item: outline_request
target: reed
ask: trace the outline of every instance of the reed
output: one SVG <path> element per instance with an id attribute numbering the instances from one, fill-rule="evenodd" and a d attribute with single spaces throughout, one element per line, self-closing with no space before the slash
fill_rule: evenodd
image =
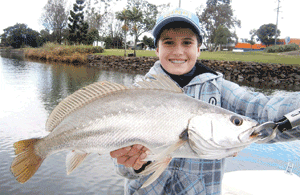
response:
<path id="1" fill-rule="evenodd" d="M 83 45 L 78 45 L 74 46 L 68 45 L 62 45 L 51 43 L 46 43 L 40 48 L 28 48 L 24 51 L 25 57 L 29 58 L 56 62 L 75 63 L 87 63 L 87 55 L 94 53 L 101 53 L 103 52 L 103 48 L 99 47 Z"/>

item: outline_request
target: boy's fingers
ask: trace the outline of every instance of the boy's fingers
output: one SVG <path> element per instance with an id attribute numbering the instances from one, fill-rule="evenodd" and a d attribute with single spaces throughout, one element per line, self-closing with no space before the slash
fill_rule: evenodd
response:
<path id="1" fill-rule="evenodd" d="M 140 150 L 140 154 L 138 158 L 133 166 L 133 167 L 135 170 L 139 170 L 145 163 L 147 163 L 146 161 L 142 161 L 147 157 L 148 153 L 148 149 L 144 147 L 144 150 Z"/>
<path id="2" fill-rule="evenodd" d="M 142 161 L 141 161 L 138 159 L 135 164 L 134 163 L 133 169 L 138 170 L 141 168 L 142 168 L 143 164 L 147 163 Z"/>
<path id="3" fill-rule="evenodd" d="M 133 156 L 140 153 L 140 152 L 144 147 L 142 145 L 138 144 L 134 145 L 133 145 L 131 149 L 128 153 L 127 155 L 129 156 Z"/>
<path id="4" fill-rule="evenodd" d="M 125 164 L 128 159 L 128 157 L 126 156 L 122 156 L 117 158 L 117 163 L 123 165 Z"/>
<path id="5" fill-rule="evenodd" d="M 120 164 L 124 165 L 127 167 L 132 167 L 137 170 L 141 168 L 146 162 L 143 161 L 147 156 L 149 149 L 139 144 L 137 144 L 135 145 L 123 148 L 110 152 L 111 157 L 113 158 L 117 158 L 117 163 Z"/>
<path id="6" fill-rule="evenodd" d="M 112 158 L 117 158 L 123 156 L 128 153 L 131 149 L 131 146 L 123 148 L 113 151 L 111 151 L 110 154 Z"/>
<path id="7" fill-rule="evenodd" d="M 126 167 L 133 167 L 137 160 L 139 156 L 140 155 L 136 155 L 132 156 L 128 158 L 127 159 L 124 164 Z"/>
<path id="8" fill-rule="evenodd" d="M 138 160 L 140 161 L 146 158 L 147 156 L 147 152 L 146 151 L 142 153 L 141 153 Z"/>

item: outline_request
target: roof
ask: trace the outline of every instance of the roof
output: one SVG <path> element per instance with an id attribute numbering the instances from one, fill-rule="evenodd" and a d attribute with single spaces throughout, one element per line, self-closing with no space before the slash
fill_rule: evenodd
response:
<path id="1" fill-rule="evenodd" d="M 263 44 L 255 44 L 251 46 L 251 44 L 249 43 L 237 43 L 235 46 L 235 48 L 244 49 L 259 49 L 267 47 Z"/>
<path id="2" fill-rule="evenodd" d="M 290 44 L 294 43 L 298 45 L 300 45 L 300 39 L 292 38 L 291 38 L 289 43 L 288 44 Z M 286 44 L 285 41 L 285 39 L 279 39 L 278 42 L 283 42 L 283 44 Z"/>

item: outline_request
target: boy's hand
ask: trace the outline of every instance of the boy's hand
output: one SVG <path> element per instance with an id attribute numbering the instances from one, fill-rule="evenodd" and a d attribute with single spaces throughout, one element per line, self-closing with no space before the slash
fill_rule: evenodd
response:
<path id="1" fill-rule="evenodd" d="M 137 144 L 135 145 L 123 148 L 110 152 L 111 157 L 113 158 L 117 158 L 118 165 L 119 164 L 121 164 L 126 166 L 127 167 L 133 167 L 133 169 L 138 170 L 147 162 L 141 161 L 147 157 L 147 152 L 149 149 L 141 145 Z"/>

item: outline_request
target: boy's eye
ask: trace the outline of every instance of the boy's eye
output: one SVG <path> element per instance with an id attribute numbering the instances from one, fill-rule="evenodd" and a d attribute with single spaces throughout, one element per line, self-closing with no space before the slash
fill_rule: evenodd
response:
<path id="1" fill-rule="evenodd" d="M 171 45 L 175 43 L 172 41 L 165 41 L 164 44 L 169 45 Z"/>
<path id="2" fill-rule="evenodd" d="M 185 41 L 184 40 L 183 45 L 191 45 L 193 43 L 190 41 Z"/>

